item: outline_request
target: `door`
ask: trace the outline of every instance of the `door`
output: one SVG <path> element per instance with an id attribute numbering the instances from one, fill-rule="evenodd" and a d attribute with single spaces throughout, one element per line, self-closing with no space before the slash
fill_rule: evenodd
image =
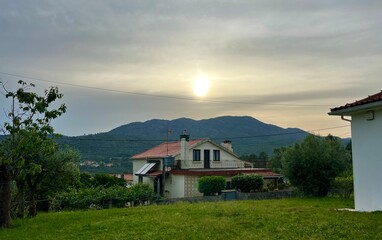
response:
<path id="1" fill-rule="evenodd" d="M 210 150 L 204 150 L 204 168 L 210 168 Z"/>
<path id="2" fill-rule="evenodd" d="M 153 182 L 154 187 L 154 191 L 155 193 L 161 195 L 159 196 L 163 196 L 163 184 L 162 186 L 163 182 L 162 175 L 155 177 Z"/>

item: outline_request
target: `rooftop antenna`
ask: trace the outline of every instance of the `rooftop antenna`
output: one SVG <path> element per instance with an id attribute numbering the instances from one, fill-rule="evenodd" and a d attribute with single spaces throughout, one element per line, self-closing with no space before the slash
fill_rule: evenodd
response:
<path id="1" fill-rule="evenodd" d="M 166 144 L 166 148 L 167 152 L 166 156 L 170 155 L 169 154 L 168 151 L 169 151 L 168 147 L 169 135 L 170 134 L 174 132 L 174 130 L 170 129 L 167 130 Z"/>

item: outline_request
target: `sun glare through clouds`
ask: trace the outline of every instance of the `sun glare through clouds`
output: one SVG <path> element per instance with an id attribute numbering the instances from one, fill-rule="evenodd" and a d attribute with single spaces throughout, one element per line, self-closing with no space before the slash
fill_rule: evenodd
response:
<path id="1" fill-rule="evenodd" d="M 200 97 L 204 97 L 208 93 L 209 85 L 208 79 L 204 76 L 200 75 L 195 78 L 193 87 L 194 93 L 196 96 Z"/>

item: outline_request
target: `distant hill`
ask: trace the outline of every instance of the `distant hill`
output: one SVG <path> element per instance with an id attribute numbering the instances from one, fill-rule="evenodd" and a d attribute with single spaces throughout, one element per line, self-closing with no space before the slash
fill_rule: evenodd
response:
<path id="1" fill-rule="evenodd" d="M 202 120 L 196 120 L 185 118 L 181 118 L 173 120 L 161 120 L 155 119 L 144 122 L 135 122 L 118 127 L 108 132 L 96 134 L 73 137 L 63 137 L 57 140 L 60 145 L 68 145 L 78 150 L 82 154 L 83 161 L 87 161 L 86 165 L 81 166 L 81 170 L 93 173 L 119 173 L 132 171 L 132 165 L 129 159 L 133 155 L 143 151 L 167 140 L 174 141 L 178 140 L 180 135 L 186 130 L 191 139 L 205 138 L 209 138 L 217 143 L 220 143 L 225 140 L 231 140 L 233 145 L 234 151 L 239 156 L 244 155 L 257 154 L 264 152 L 271 156 L 274 149 L 285 146 L 289 146 L 303 139 L 309 133 L 297 128 L 282 128 L 271 124 L 267 124 L 252 117 L 244 116 L 224 116 Z M 167 134 L 170 129 L 171 133 Z"/>
<path id="2" fill-rule="evenodd" d="M 240 155 L 264 152 L 271 154 L 274 148 L 278 148 L 284 146 L 288 146 L 304 138 L 308 133 L 298 128 L 289 128 L 285 129 L 274 125 L 264 123 L 254 118 L 250 117 L 225 116 L 210 119 L 198 120 L 183 118 L 172 120 L 161 120 L 155 119 L 144 122 L 136 122 L 120 126 L 108 132 L 99 134 L 74 137 L 65 137 L 60 140 L 60 144 L 67 144 L 76 148 L 87 158 L 96 160 L 117 157 L 128 157 L 154 146 L 161 142 L 166 141 L 168 135 L 168 140 L 178 140 L 181 133 L 186 130 L 192 139 L 201 138 L 209 138 L 218 143 L 224 140 L 231 140 L 236 154 Z M 169 129 L 172 133 L 167 134 Z"/>

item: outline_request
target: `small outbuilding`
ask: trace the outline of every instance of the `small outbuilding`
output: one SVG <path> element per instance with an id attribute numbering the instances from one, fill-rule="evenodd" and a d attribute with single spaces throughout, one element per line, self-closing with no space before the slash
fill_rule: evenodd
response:
<path id="1" fill-rule="evenodd" d="M 382 91 L 378 93 L 340 107 L 332 108 L 328 115 L 338 115 L 344 120 L 351 122 L 352 142 L 353 164 L 354 189 L 355 205 L 355 210 L 360 211 L 382 211 Z"/>

